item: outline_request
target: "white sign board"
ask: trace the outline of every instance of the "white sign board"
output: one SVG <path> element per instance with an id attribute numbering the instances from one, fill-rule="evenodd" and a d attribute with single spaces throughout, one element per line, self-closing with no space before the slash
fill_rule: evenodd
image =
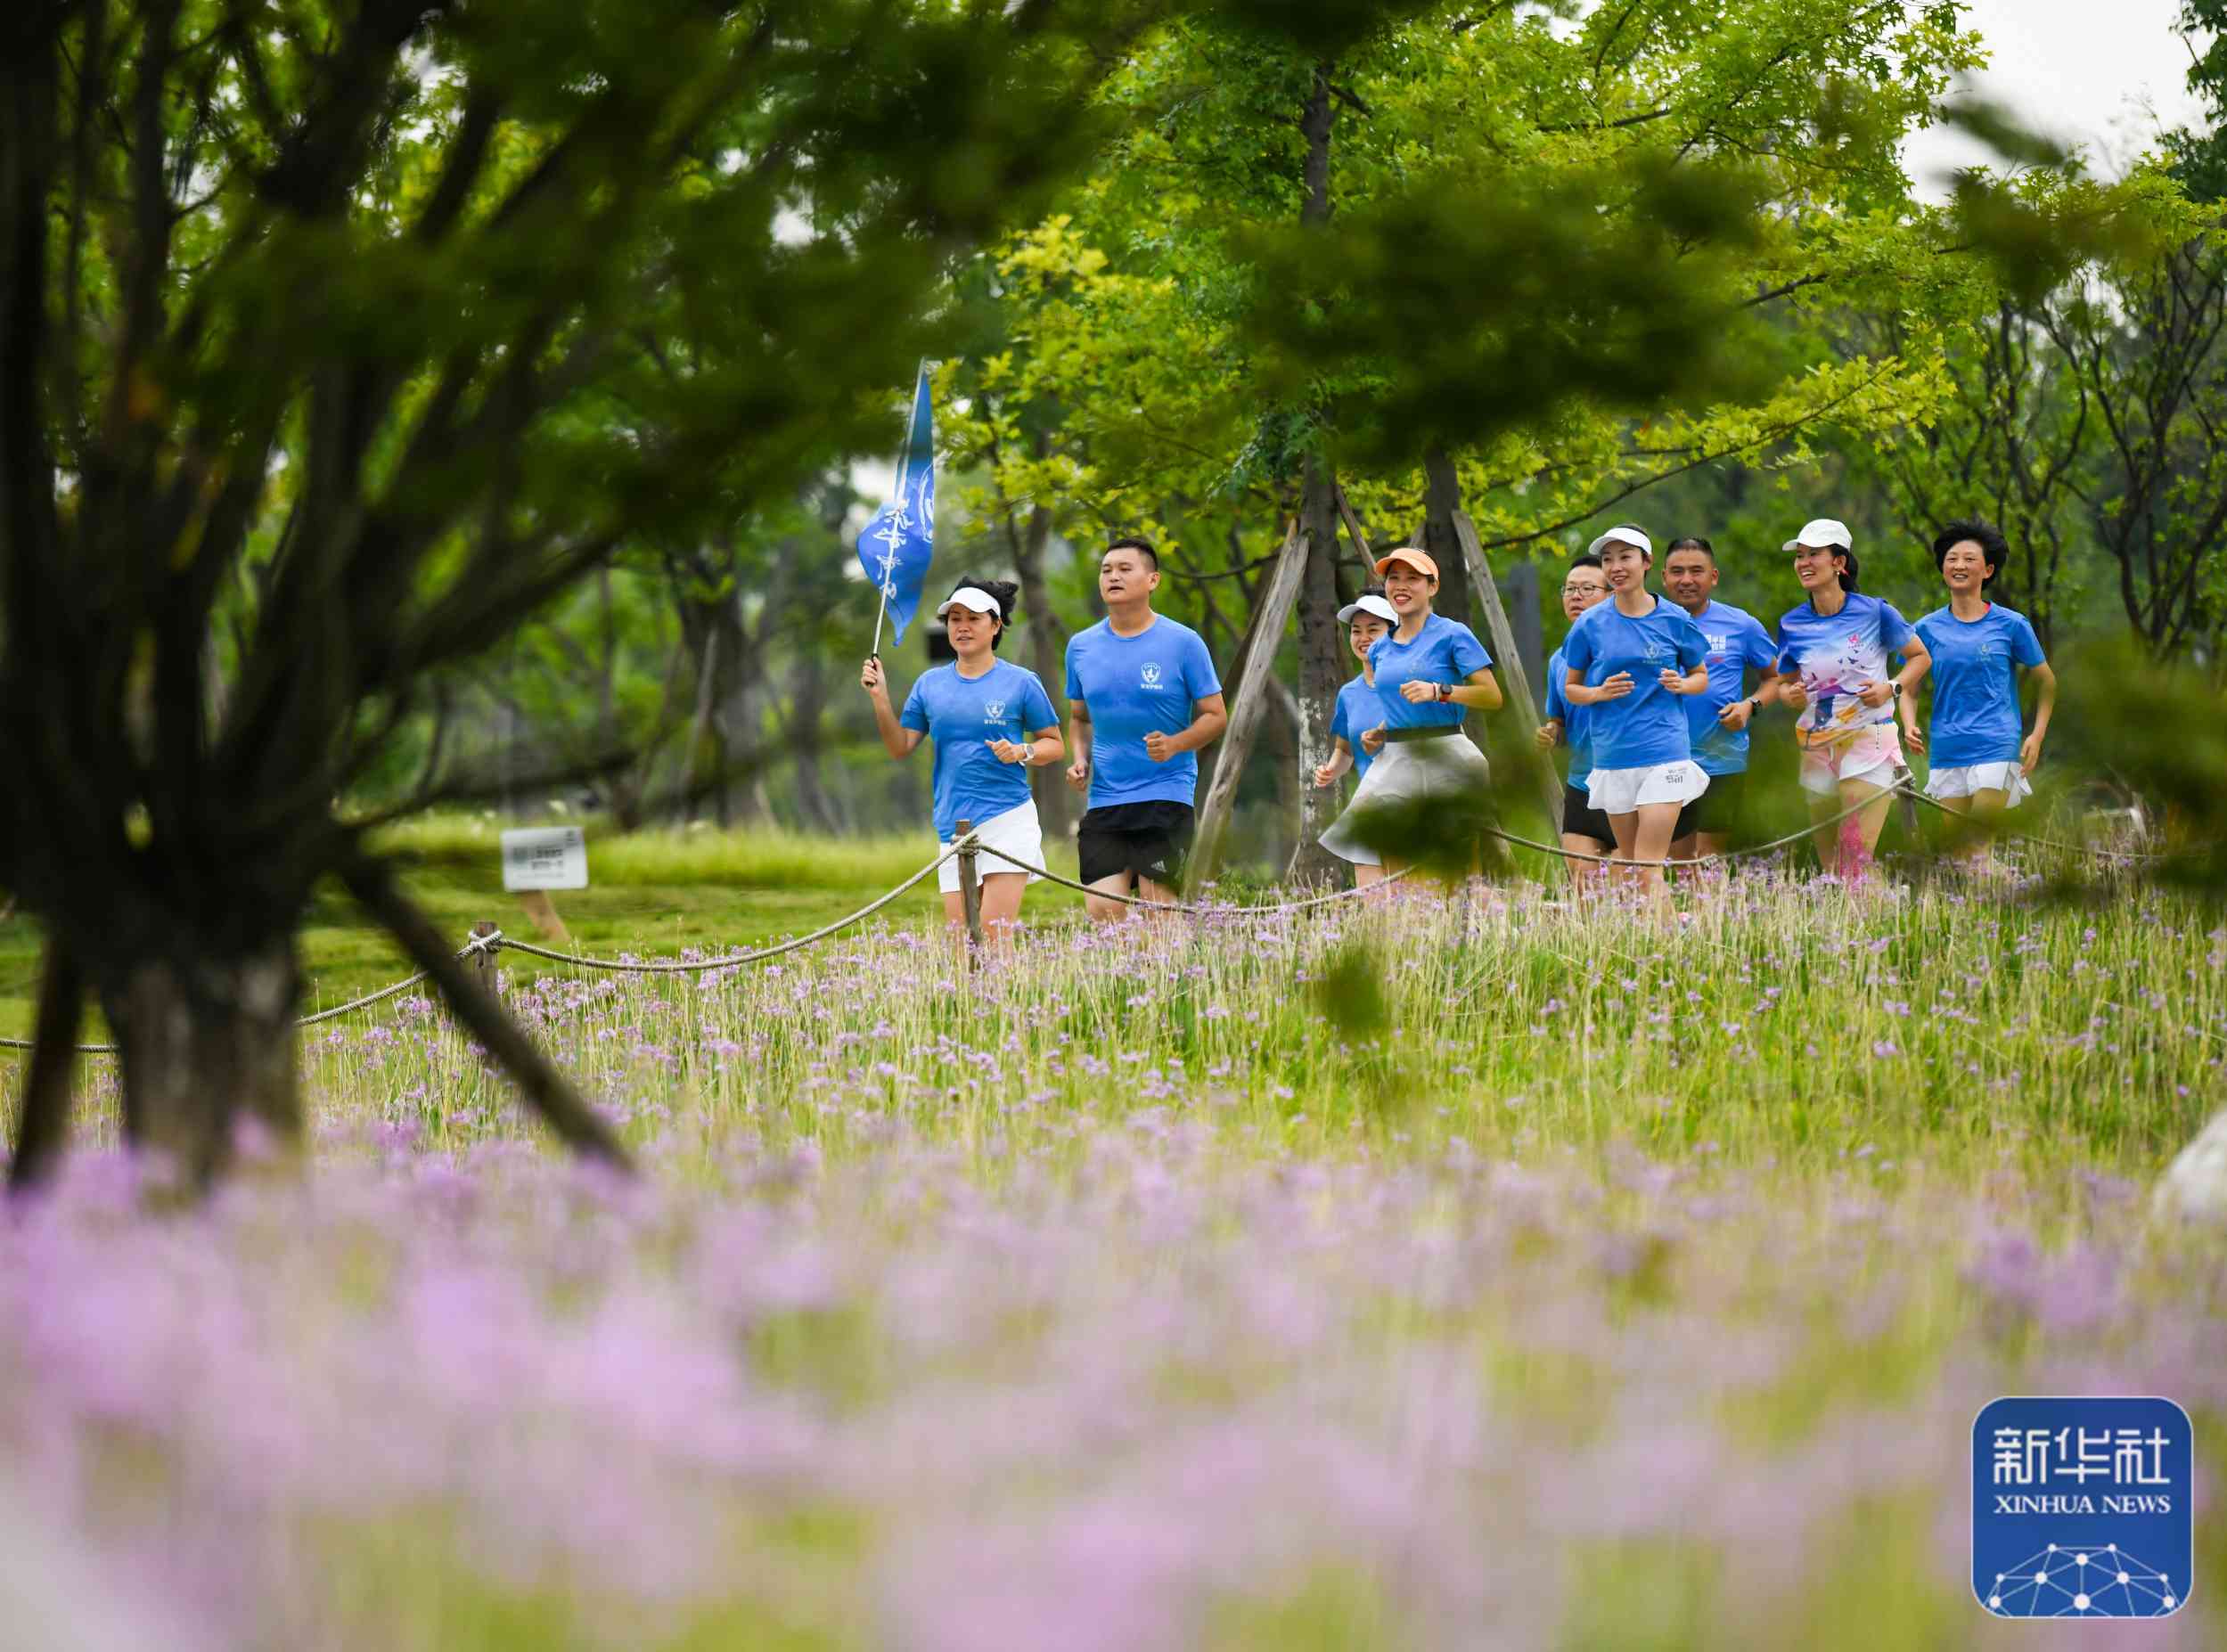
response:
<path id="1" fill-rule="evenodd" d="M 563 827 L 506 830 L 501 833 L 504 885 L 506 891 L 580 889 L 589 887 L 584 832 L 579 827 Z"/>

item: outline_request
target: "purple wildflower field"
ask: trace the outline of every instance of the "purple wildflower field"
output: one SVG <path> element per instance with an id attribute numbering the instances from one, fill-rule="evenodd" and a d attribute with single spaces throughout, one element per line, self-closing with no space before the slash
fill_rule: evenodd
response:
<path id="1" fill-rule="evenodd" d="M 1757 879 L 1650 941 L 1625 919 L 1524 895 L 1123 934 L 1044 929 L 1007 966 L 961 978 L 932 936 L 876 931 L 772 965 L 684 981 L 551 974 L 512 982 L 512 1002 L 620 1121 L 643 1165 L 626 1181 L 537 1143 L 476 1053 L 422 1000 L 315 1031 L 304 1047 L 315 1125 L 307 1171 L 268 1161 L 189 1214 L 151 1214 L 136 1166 L 95 1126 L 55 1186 L 0 1226 L 0 1518 L 34 1537 L 10 1562 L 43 1646 L 1043 1648 L 2115 1645 L 2133 1636 L 1988 1622 L 1965 1589 L 1969 1426 L 2002 1393 L 2168 1394 L 2206 1423 L 2227 1399 L 2220 1244 L 2150 1216 L 2145 1182 L 2221 1100 L 2221 937 L 2158 896 L 2104 915 L 1902 894 L 1862 905 Z M 2221 1636 L 2208 1579 L 2144 1647 L 2211 1647 Z M 2199 1568 L 2227 1556 L 2199 1502 Z"/>

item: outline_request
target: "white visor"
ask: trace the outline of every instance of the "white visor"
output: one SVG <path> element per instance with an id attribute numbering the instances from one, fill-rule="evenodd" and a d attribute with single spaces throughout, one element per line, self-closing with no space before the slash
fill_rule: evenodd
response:
<path id="1" fill-rule="evenodd" d="M 1003 608 L 995 598 L 976 587 L 967 586 L 955 591 L 936 611 L 937 620 L 945 619 L 953 606 L 962 606 L 978 614 L 993 615 L 1004 618 Z"/>
<path id="2" fill-rule="evenodd" d="M 1787 541 L 1782 549 L 1789 553 L 1803 545 L 1822 548 L 1830 546 L 1852 551 L 1853 542 L 1850 531 L 1844 522 L 1830 519 L 1818 519 L 1806 523 L 1796 538 Z"/>
<path id="3" fill-rule="evenodd" d="M 1589 553 L 1598 557 L 1607 546 L 1613 544 L 1624 544 L 1636 547 L 1651 559 L 1653 546 L 1648 536 L 1637 527 L 1627 525 L 1612 528 L 1594 540 L 1589 547 Z"/>
<path id="4" fill-rule="evenodd" d="M 1377 617 L 1396 627 L 1399 622 L 1399 616 L 1385 598 L 1370 593 L 1338 610 L 1337 618 L 1339 623 L 1349 625 L 1356 616 L 1365 614 Z"/>

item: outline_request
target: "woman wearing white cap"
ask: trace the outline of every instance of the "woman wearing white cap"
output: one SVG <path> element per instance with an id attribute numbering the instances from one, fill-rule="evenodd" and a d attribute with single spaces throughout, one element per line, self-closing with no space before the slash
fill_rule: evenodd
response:
<path id="1" fill-rule="evenodd" d="M 1866 870 L 1905 764 L 1896 732 L 1898 700 L 1902 719 L 1914 728 L 1915 705 L 1905 696 L 1928 669 L 1928 650 L 1893 605 L 1857 592 L 1858 563 L 1847 527 L 1836 519 L 1812 519 L 1785 547 L 1808 599 L 1779 622 L 1779 675 L 1757 698 L 1781 699 L 1798 713 L 1796 732 L 1801 749 L 1800 782 L 1810 800 L 1820 860 L 1827 873 L 1854 880 Z M 1846 809 L 1869 803 L 1858 813 L 1833 825 L 1822 823 Z M 1888 657 L 1899 653 L 1905 662 L 1898 674 L 1889 675 Z"/>
<path id="2" fill-rule="evenodd" d="M 954 662 L 931 668 L 916 680 L 900 714 L 892 711 L 879 658 L 867 658 L 861 675 L 886 748 L 894 759 L 908 758 L 925 737 L 934 741 L 933 820 L 938 839 L 948 845 L 961 819 L 970 821 L 981 842 L 1040 865 L 1043 834 L 1025 770 L 1059 763 L 1065 752 L 1057 716 L 1036 673 L 995 657 L 1019 591 L 1011 583 L 969 578 L 937 609 L 955 655 Z M 982 919 L 992 945 L 1008 949 L 1026 886 L 1032 877 L 990 855 L 979 858 Z M 956 857 L 938 868 L 947 921 L 955 927 L 964 924 Z M 966 945 L 964 928 L 957 928 L 958 945 Z"/>
<path id="3" fill-rule="evenodd" d="M 1588 707 L 1593 760 L 1587 781 L 1591 805 L 1606 814 L 1616 839 L 1615 859 L 1629 863 L 1633 884 L 1659 899 L 1666 889 L 1659 863 L 1666 853 L 1680 810 L 1707 789 L 1709 778 L 1691 758 L 1687 716 L 1677 698 L 1707 691 L 1708 641 L 1684 609 L 1648 592 L 1644 579 L 1652 557 L 1651 541 L 1642 529 L 1628 524 L 1613 527 L 1592 543 L 1590 552 L 1600 557 L 1611 598 L 1582 614 L 1561 649 L 1567 669 L 1564 694 L 1573 706 Z"/>
<path id="4" fill-rule="evenodd" d="M 2057 683 L 2036 634 L 2026 617 L 1988 599 L 1985 590 L 2010 553 L 2000 530 L 1984 520 L 1961 520 L 1947 524 L 1932 545 L 1950 598 L 1948 605 L 1918 620 L 1913 629 L 1928 651 L 1931 693 L 1930 726 L 1924 735 L 1909 727 L 1908 743 L 1929 756 L 1926 793 L 1956 814 L 1972 815 L 1984 822 L 2031 795 L 2028 777 L 2040 760 L 2056 699 Z M 2023 667 L 2039 689 L 2033 732 L 2022 732 L 2018 673 Z M 1964 855 L 1968 868 L 1985 871 L 1992 856 L 1984 830 Z"/>
<path id="5" fill-rule="evenodd" d="M 1379 753 L 1347 807 L 1322 838 L 1326 849 L 1359 866 L 1376 857 L 1359 829 L 1368 811 L 1481 791 L 1489 783 L 1490 767 L 1483 753 L 1464 736 L 1461 726 L 1468 709 L 1494 710 L 1503 702 L 1489 655 L 1469 626 L 1432 612 L 1439 577 L 1434 559 L 1417 549 L 1403 547 L 1389 552 L 1374 565 L 1385 585 L 1385 601 L 1397 617 L 1390 633 L 1373 642 L 1367 661 L 1375 677 L 1374 725 L 1362 731 L 1360 748 Z M 1388 870 L 1398 865 L 1384 856 Z"/>
<path id="6" fill-rule="evenodd" d="M 1363 735 L 1379 728 L 1381 720 L 1369 655 L 1375 643 L 1392 630 L 1399 618 L 1380 588 L 1376 586 L 1338 611 L 1338 619 L 1347 626 L 1349 647 L 1361 664 L 1361 674 L 1340 687 L 1331 724 L 1334 748 L 1332 757 L 1316 767 L 1314 779 L 1317 789 L 1332 786 L 1350 767 L 1364 783 L 1376 749 L 1367 744 Z M 1380 855 L 1360 846 L 1351 857 L 1357 887 L 1368 887 L 1385 877 Z"/>

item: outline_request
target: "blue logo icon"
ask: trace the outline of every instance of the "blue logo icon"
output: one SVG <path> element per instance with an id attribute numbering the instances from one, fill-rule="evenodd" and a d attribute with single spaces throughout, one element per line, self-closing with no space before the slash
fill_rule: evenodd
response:
<path id="1" fill-rule="evenodd" d="M 2185 1411 L 2162 1398 L 2012 1397 L 1993 1401 L 1976 1418 L 1972 1435 L 1973 1589 L 1988 1612 L 2004 1617 L 2163 1617 L 2179 1610 L 2192 1588 L 2192 1427 Z"/>

